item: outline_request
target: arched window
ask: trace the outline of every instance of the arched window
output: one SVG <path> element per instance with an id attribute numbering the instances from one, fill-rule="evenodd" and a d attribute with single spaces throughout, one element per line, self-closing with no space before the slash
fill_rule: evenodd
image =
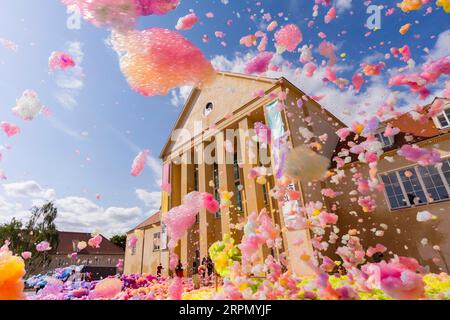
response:
<path id="1" fill-rule="evenodd" d="M 205 117 L 209 115 L 213 110 L 214 106 L 212 102 L 208 102 L 204 109 L 203 113 Z"/>

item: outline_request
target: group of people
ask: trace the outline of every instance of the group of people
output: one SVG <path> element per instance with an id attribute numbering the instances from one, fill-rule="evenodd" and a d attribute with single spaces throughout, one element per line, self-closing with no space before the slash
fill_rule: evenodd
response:
<path id="1" fill-rule="evenodd" d="M 203 285 L 208 285 L 211 278 L 214 273 L 214 264 L 211 258 L 209 257 L 204 257 L 200 262 L 200 258 L 198 256 L 193 262 L 191 272 L 193 281 L 195 289 L 200 289 L 200 278 Z M 185 276 L 184 271 L 184 267 L 180 259 L 175 269 L 175 276 L 182 278 Z M 157 277 L 161 277 L 163 268 L 162 264 L 160 263 L 157 268 Z"/>
<path id="2" fill-rule="evenodd" d="M 193 262 L 192 269 L 192 276 L 195 290 L 200 288 L 200 278 L 201 276 L 202 284 L 205 285 L 209 285 L 209 281 L 214 272 L 214 264 L 211 258 L 208 256 L 209 257 L 204 257 L 201 261 L 201 265 L 200 262 L 200 258 L 197 257 Z"/>

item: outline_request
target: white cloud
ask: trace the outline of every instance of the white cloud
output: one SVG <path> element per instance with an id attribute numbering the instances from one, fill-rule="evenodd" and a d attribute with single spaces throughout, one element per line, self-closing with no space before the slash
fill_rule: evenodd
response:
<path id="1" fill-rule="evenodd" d="M 337 0 L 335 5 L 338 12 L 342 12 L 351 9 L 352 5 L 352 0 Z"/>
<path id="2" fill-rule="evenodd" d="M 44 189 L 39 184 L 34 181 L 26 181 L 17 183 L 3 184 L 4 192 L 4 196 L 0 195 L 0 223 L 4 223 L 9 222 L 13 217 L 24 222 L 29 218 L 30 214 L 29 208 L 33 206 L 41 206 L 48 201 L 53 201 L 58 210 L 57 218 L 55 222 L 58 229 L 62 231 L 92 232 L 97 231 L 107 236 L 124 233 L 131 229 L 144 220 L 148 214 L 138 207 L 121 207 L 117 206 L 103 207 L 86 198 L 77 196 L 70 196 L 59 199 L 55 197 L 56 192 L 52 189 Z M 158 198 L 156 193 L 149 192 L 149 194 L 141 193 L 142 198 L 146 200 L 149 207 L 154 211 L 159 210 L 160 195 Z"/>
<path id="3" fill-rule="evenodd" d="M 2 184 L 6 195 L 11 197 L 26 198 L 31 198 L 45 200 L 52 200 L 55 198 L 56 194 L 55 190 L 42 188 L 37 182 L 32 180 L 28 181 L 6 184 Z"/>
<path id="4" fill-rule="evenodd" d="M 56 78 L 56 83 L 59 89 L 54 93 L 55 97 L 62 106 L 68 109 L 73 109 L 77 104 L 76 98 L 79 92 L 84 86 L 84 76 L 83 69 L 81 66 L 84 57 L 84 53 L 82 49 L 83 44 L 80 42 L 68 42 L 66 45 L 66 51 L 71 54 L 75 62 L 75 67 L 69 69 L 63 72 L 59 73 Z"/>
<path id="5" fill-rule="evenodd" d="M 177 107 L 183 107 L 183 106 L 188 98 L 192 90 L 192 86 L 182 86 L 182 87 L 175 89 L 171 91 L 171 98 L 170 102 L 172 106 Z"/>
<path id="6" fill-rule="evenodd" d="M 107 236 L 119 233 L 123 233 L 133 228 L 145 218 L 140 207 L 125 208 L 121 207 L 112 207 L 104 208 L 94 203 L 90 200 L 82 197 L 71 196 L 71 197 L 62 198 L 55 201 L 55 205 L 58 209 L 58 216 L 56 222 L 58 229 L 64 231 L 72 231 L 91 232 L 98 231 Z"/>
<path id="7" fill-rule="evenodd" d="M 216 55 L 211 61 L 212 64 L 215 69 L 219 71 L 227 71 L 232 72 L 243 73 L 245 68 L 246 63 L 246 59 L 241 53 L 237 52 L 233 58 L 231 60 L 226 57 L 222 55 Z"/>
<path id="8" fill-rule="evenodd" d="M 30 213 L 26 210 L 24 210 L 23 205 L 19 203 L 9 202 L 2 197 L 0 195 L 0 223 L 8 223 L 13 218 L 20 220 L 28 215 Z"/>
<path id="9" fill-rule="evenodd" d="M 449 29 L 439 34 L 438 38 L 434 47 L 430 52 L 427 58 L 433 60 L 447 56 L 450 56 L 450 29 Z"/>
<path id="10" fill-rule="evenodd" d="M 150 208 L 152 211 L 156 211 L 160 209 L 161 201 L 161 192 L 157 191 L 149 191 L 142 189 L 136 189 L 136 194 L 139 199 L 144 203 L 146 207 Z"/>

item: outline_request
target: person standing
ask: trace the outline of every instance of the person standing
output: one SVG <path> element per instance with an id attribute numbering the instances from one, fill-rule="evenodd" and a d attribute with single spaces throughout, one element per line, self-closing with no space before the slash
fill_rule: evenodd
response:
<path id="1" fill-rule="evenodd" d="M 195 260 L 194 262 L 193 260 L 192 272 L 192 276 L 194 285 L 194 289 L 197 290 L 200 288 L 199 275 L 199 265 L 197 260 Z"/>
<path id="2" fill-rule="evenodd" d="M 161 263 L 160 263 L 157 268 L 157 277 L 160 278 L 162 274 L 162 270 L 164 269 Z"/>
<path id="3" fill-rule="evenodd" d="M 182 278 L 184 277 L 183 266 L 181 262 L 181 260 L 179 260 L 175 270 L 176 274 L 177 277 Z"/>
<path id="4" fill-rule="evenodd" d="M 214 265 L 212 259 L 208 256 L 206 264 L 208 272 L 208 275 L 210 278 L 213 273 L 214 271 Z"/>

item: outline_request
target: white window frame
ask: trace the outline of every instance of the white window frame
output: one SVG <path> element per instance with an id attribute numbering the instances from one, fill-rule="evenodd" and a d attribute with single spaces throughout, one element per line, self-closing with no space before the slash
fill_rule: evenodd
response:
<path id="1" fill-rule="evenodd" d="M 445 129 L 450 128 L 450 118 L 447 116 L 446 111 L 450 109 L 449 107 L 445 107 L 443 111 L 434 117 L 433 116 L 433 121 L 435 125 L 438 129 Z M 442 116 L 443 115 L 447 121 L 447 126 L 442 126 L 439 120 L 438 121 L 438 117 Z"/>
<path id="2" fill-rule="evenodd" d="M 161 249 L 161 232 L 155 232 L 153 235 L 153 252 L 160 251 Z M 159 244 L 157 247 L 155 244 L 155 240 L 158 239 L 159 239 Z"/>
<path id="3" fill-rule="evenodd" d="M 383 148 L 388 148 L 394 145 L 394 137 L 390 136 L 388 137 L 384 136 L 384 130 L 375 133 L 375 136 L 380 143 L 382 144 Z M 385 144 L 383 139 L 382 138 L 382 137 L 387 138 L 389 140 L 390 144 L 388 145 Z M 380 141 L 380 138 L 378 138 L 378 135 L 382 136 Z"/>
<path id="4" fill-rule="evenodd" d="M 385 187 L 383 191 L 385 199 L 390 211 L 397 211 L 414 207 L 418 207 L 448 201 L 450 201 L 450 186 L 448 183 L 442 170 L 442 165 L 436 164 L 436 168 L 443 182 L 447 192 L 449 196 L 449 198 L 441 200 L 434 200 L 433 202 L 429 202 L 428 199 L 429 194 L 425 184 L 418 168 L 421 165 L 410 165 L 387 171 L 378 174 L 379 181 L 383 181 L 381 176 L 394 172 L 396 175 L 406 203 L 408 205 L 396 208 L 392 208 L 389 198 Z M 401 178 L 399 172 L 408 169 L 414 171 L 418 179 L 421 186 L 422 190 L 425 194 L 427 202 L 421 204 L 415 205 L 410 202 Z M 450 157 L 443 157 L 442 162 L 450 159 Z"/>

